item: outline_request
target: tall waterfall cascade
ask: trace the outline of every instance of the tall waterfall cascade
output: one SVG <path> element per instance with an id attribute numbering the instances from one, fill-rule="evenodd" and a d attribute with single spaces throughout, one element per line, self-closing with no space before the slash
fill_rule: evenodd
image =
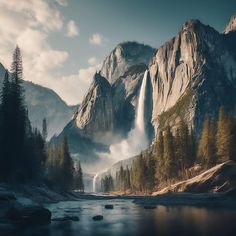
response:
<path id="1" fill-rule="evenodd" d="M 94 177 L 93 178 L 93 192 L 96 192 L 96 181 L 99 173 L 96 173 Z"/>
<path id="2" fill-rule="evenodd" d="M 135 122 L 135 126 L 129 133 L 127 138 L 119 143 L 111 145 L 110 147 L 111 157 L 112 158 L 114 159 L 114 163 L 120 160 L 123 160 L 133 156 L 137 155 L 143 150 L 147 147 L 148 143 L 146 134 L 145 129 L 145 108 L 146 88 L 148 75 L 148 71 L 146 70 L 143 77 L 137 104 Z M 93 192 L 96 192 L 98 184 L 97 183 L 99 175 L 99 173 L 98 173 L 94 176 L 93 181 Z"/>
<path id="3" fill-rule="evenodd" d="M 145 106 L 145 94 L 146 90 L 147 78 L 148 71 L 146 70 L 144 74 L 144 75 L 141 87 L 139 96 L 138 105 L 137 113 L 135 123 L 135 128 L 137 129 L 145 135 L 145 116 L 144 112 Z"/>

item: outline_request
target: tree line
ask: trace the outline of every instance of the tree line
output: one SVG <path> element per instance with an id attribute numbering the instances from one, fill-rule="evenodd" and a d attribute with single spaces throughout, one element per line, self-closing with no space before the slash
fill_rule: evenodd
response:
<path id="1" fill-rule="evenodd" d="M 109 181 L 103 177 L 102 181 L 103 183 L 102 190 L 108 189 L 110 191 L 123 191 L 130 190 L 134 192 L 149 192 L 164 186 L 170 183 L 189 178 L 189 169 L 196 164 L 201 165 L 203 169 L 207 169 L 219 163 L 229 160 L 236 161 L 236 120 L 235 115 L 231 112 L 226 112 L 223 106 L 222 108 L 221 106 L 217 120 L 213 117 L 207 117 L 204 121 L 199 139 L 196 138 L 192 129 L 182 120 L 176 130 L 172 130 L 168 125 L 164 131 L 160 131 L 157 139 L 150 148 L 143 152 L 135 159 L 130 167 L 126 166 L 125 169 L 122 165 L 113 180 L 111 176 L 109 176 Z M 104 189 L 104 181 L 107 187 Z M 112 182 L 112 186 L 108 185 Z"/>
<path id="2" fill-rule="evenodd" d="M 43 120 L 41 133 L 38 129 L 32 128 L 30 122 L 26 105 L 24 99 L 24 92 L 22 87 L 23 71 L 22 58 L 20 48 L 17 46 L 14 50 L 10 73 L 6 69 L 0 99 L 0 182 L 13 183 L 39 183 L 43 182 L 49 184 L 54 187 L 65 189 L 78 189 L 82 191 L 84 190 L 82 169 L 79 163 L 75 166 L 69 152 L 69 148 L 67 143 L 67 139 L 65 138 L 58 144 L 49 145 L 46 141 L 47 137 L 47 124 L 46 119 Z"/>

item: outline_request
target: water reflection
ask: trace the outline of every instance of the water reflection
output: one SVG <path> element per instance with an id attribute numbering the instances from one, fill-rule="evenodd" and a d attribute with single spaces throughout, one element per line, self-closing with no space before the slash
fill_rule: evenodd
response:
<path id="1" fill-rule="evenodd" d="M 69 221 L 65 222 L 52 222 L 51 226 L 37 227 L 33 227 L 29 229 L 14 229 L 15 235 L 20 236 L 79 236 L 107 236 L 127 236 L 133 235 L 137 236 L 168 235 L 189 235 L 193 236 L 198 235 L 226 235 L 232 236 L 236 235 L 236 226 L 235 222 L 236 216 L 236 211 L 228 209 L 212 209 L 192 207 L 169 207 L 159 206 L 155 209 L 150 210 L 146 210 L 141 206 L 135 204 L 130 200 L 84 200 L 75 202 L 63 202 L 56 204 L 52 204 L 47 206 L 52 212 L 54 217 L 61 217 L 67 215 L 80 217 L 80 221 L 76 222 Z M 96 222 L 92 220 L 92 216 L 99 214 L 104 215 L 104 220 Z M 104 204 L 114 204 L 114 210 L 105 209 Z"/>

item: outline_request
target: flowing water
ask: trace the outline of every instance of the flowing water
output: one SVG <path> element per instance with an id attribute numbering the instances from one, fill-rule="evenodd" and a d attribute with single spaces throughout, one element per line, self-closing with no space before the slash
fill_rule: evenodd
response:
<path id="1" fill-rule="evenodd" d="M 171 207 L 159 206 L 155 209 L 145 209 L 141 206 L 133 203 L 132 200 L 123 199 L 103 200 L 88 200 L 84 199 L 79 201 L 70 201 L 47 205 L 52 212 L 52 218 L 62 217 L 66 215 L 73 216 L 78 216 L 80 220 L 76 222 L 71 221 L 61 222 L 56 222 L 52 221 L 51 225 L 43 227 L 37 227 L 29 228 L 25 231 L 17 230 L 17 236 L 77 236 L 148 236 L 169 235 L 178 236 L 176 235 L 206 236 L 210 235 L 217 236 L 236 236 L 236 226 L 235 222 L 236 216 L 236 210 L 219 208 L 181 207 Z M 104 219 L 100 221 L 94 221 L 92 217 L 98 214 L 104 216 Z M 104 209 L 105 204 L 114 204 L 114 210 Z"/>
<path id="2" fill-rule="evenodd" d="M 145 123 L 144 119 L 145 103 L 145 98 L 147 79 L 147 75 L 148 71 L 146 70 L 144 74 L 144 75 L 140 91 L 138 103 L 138 107 L 136 119 L 135 123 L 136 127 L 135 128 L 139 130 L 142 134 L 143 135 L 145 136 Z"/>
<path id="3" fill-rule="evenodd" d="M 148 71 L 146 70 L 143 77 L 138 99 L 136 113 L 135 122 L 135 126 L 129 133 L 127 139 L 123 140 L 119 143 L 111 145 L 110 147 L 111 157 L 114 161 L 113 160 L 114 163 L 119 161 L 125 159 L 129 158 L 138 154 L 147 147 L 148 144 L 145 129 L 145 100 Z M 94 176 L 93 183 L 93 192 L 96 192 L 96 188 L 99 184 L 96 182 L 100 179 L 98 177 L 99 173 L 98 173 Z"/>

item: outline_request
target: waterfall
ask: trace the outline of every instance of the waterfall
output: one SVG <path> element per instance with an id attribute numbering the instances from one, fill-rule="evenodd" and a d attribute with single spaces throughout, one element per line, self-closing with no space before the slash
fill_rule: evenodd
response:
<path id="1" fill-rule="evenodd" d="M 93 191 L 95 194 L 96 190 L 96 182 L 99 172 L 95 174 L 93 178 Z"/>
<path id="2" fill-rule="evenodd" d="M 145 134 L 145 123 L 144 119 L 145 115 L 144 113 L 145 105 L 145 96 L 147 80 L 147 73 L 148 75 L 147 69 L 144 74 L 144 75 L 140 91 L 138 103 L 138 107 L 137 112 L 135 124 L 136 127 L 141 133 Z"/>
<path id="3" fill-rule="evenodd" d="M 146 134 L 145 129 L 145 100 L 148 71 L 146 70 L 144 74 L 141 86 L 137 104 L 135 122 L 135 126 L 129 133 L 127 138 L 118 143 L 114 144 L 110 146 L 110 155 L 108 158 L 114 163 L 118 161 L 123 160 L 136 155 L 140 153 L 143 150 L 147 148 L 148 143 Z M 100 172 L 99 172 L 94 176 L 93 181 L 93 192 L 96 192 L 97 188 L 96 187 L 96 182 L 98 181 L 99 173 L 102 173 Z M 107 165 L 106 168 L 108 168 Z"/>

